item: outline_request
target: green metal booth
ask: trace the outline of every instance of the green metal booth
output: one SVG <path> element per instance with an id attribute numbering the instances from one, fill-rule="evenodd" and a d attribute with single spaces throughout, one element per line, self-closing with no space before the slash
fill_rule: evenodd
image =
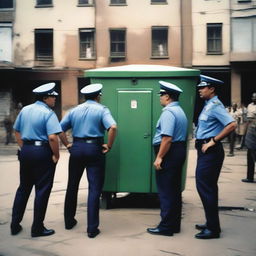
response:
<path id="1" fill-rule="evenodd" d="M 159 85 L 158 81 L 162 80 L 173 83 L 180 87 L 183 91 L 179 100 L 181 105 L 184 110 L 189 121 L 189 125 L 188 136 L 192 131 L 192 125 L 196 86 L 200 72 L 199 70 L 187 69 L 168 66 L 152 65 L 128 65 L 122 66 L 93 69 L 85 71 L 85 77 L 89 78 L 91 83 L 99 83 L 103 84 L 103 90 L 102 103 L 108 107 L 117 123 L 118 129 L 118 135 L 111 151 L 107 154 L 105 182 L 103 191 L 106 207 L 108 209 L 112 195 L 118 192 L 143 193 L 156 193 L 155 172 L 153 165 L 154 155 L 152 144 L 156 124 L 161 112 L 162 107 L 159 100 Z M 187 162 L 183 168 L 182 190 L 184 190 L 185 185 Z"/>

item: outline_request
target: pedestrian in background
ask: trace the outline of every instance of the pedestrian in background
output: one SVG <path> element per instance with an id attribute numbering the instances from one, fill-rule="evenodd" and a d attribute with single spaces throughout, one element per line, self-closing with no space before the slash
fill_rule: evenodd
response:
<path id="1" fill-rule="evenodd" d="M 221 102 L 218 98 L 216 90 L 224 84 L 223 82 L 217 79 L 202 75 L 200 75 L 201 81 L 198 85 L 200 98 L 205 99 L 205 105 L 199 117 L 196 133 L 196 147 L 198 156 L 196 170 L 196 186 L 204 208 L 206 220 L 206 224 L 196 224 L 195 228 L 201 230 L 201 232 L 195 235 L 196 238 L 201 239 L 219 238 L 221 230 L 220 226 L 218 210 L 218 180 L 224 158 L 224 152 L 221 140 L 237 128 L 235 121 L 226 110 Z"/>
<path id="2" fill-rule="evenodd" d="M 228 136 L 229 146 L 229 154 L 226 156 L 230 157 L 234 156 L 234 151 L 236 139 L 236 130 L 235 130 L 231 132 L 230 132 Z M 233 103 L 231 107 L 228 108 L 228 111 L 231 116 L 232 116 L 236 123 L 238 128 L 239 119 L 240 115 L 240 113 L 238 109 L 237 103 Z"/>
<path id="3" fill-rule="evenodd" d="M 151 234 L 169 236 L 180 232 L 182 205 L 181 190 L 182 168 L 186 158 L 186 143 L 188 122 L 185 114 L 178 102 L 179 96 L 182 90 L 175 85 L 164 81 L 159 81 L 160 85 L 160 104 L 164 107 L 156 126 L 156 132 L 153 141 L 154 149 L 156 157 L 154 162 L 154 166 L 156 170 L 156 181 L 160 203 L 160 210 L 161 220 L 157 227 L 153 228 L 148 228 L 147 231 Z"/>
<path id="4" fill-rule="evenodd" d="M 35 187 L 34 216 L 31 231 L 31 236 L 33 237 L 53 235 L 56 232 L 52 229 L 46 229 L 44 225 L 44 220 L 48 202 L 53 183 L 56 165 L 59 158 L 59 146 L 57 134 L 62 131 L 56 115 L 52 109 L 55 105 L 56 97 L 58 94 L 54 91 L 55 83 L 48 83 L 36 88 L 32 91 L 36 94 L 37 101 L 33 104 L 26 106 L 20 111 L 14 124 L 15 136 L 20 149 L 18 156 L 20 163 L 20 184 L 17 190 L 13 206 L 11 226 L 11 234 L 16 236 L 22 229 L 20 222 L 22 221 L 28 199 L 34 185 Z"/>
<path id="5" fill-rule="evenodd" d="M 5 145 L 7 145 L 12 142 L 13 125 L 13 122 L 11 118 L 11 115 L 6 115 L 3 121 L 4 127 L 6 132 L 6 136 Z"/>
<path id="6" fill-rule="evenodd" d="M 236 146 L 238 147 L 234 147 L 238 150 L 243 149 L 243 148 L 245 144 L 245 137 L 247 122 L 247 109 L 243 103 L 241 103 L 241 105 L 238 110 L 239 112 L 239 117 L 237 131 L 237 136 L 239 140 L 239 144 L 241 145 Z"/>
<path id="7" fill-rule="evenodd" d="M 249 104 L 247 108 L 247 130 L 245 140 L 245 144 L 247 148 L 247 177 L 241 181 L 245 182 L 254 182 L 255 165 L 256 157 L 256 93 L 252 93 L 252 103 Z"/>
<path id="8" fill-rule="evenodd" d="M 84 87 L 80 92 L 84 95 L 86 101 L 73 109 L 65 116 L 61 122 L 61 125 L 64 132 L 72 128 L 73 144 L 69 143 L 65 133 L 62 133 L 60 137 L 64 145 L 68 148 L 70 153 L 69 164 L 69 173 L 68 182 L 65 200 L 64 212 L 65 228 L 68 229 L 72 229 L 77 223 L 75 217 L 77 205 L 77 197 L 80 180 L 86 167 L 87 177 L 89 185 L 87 209 L 87 233 L 89 238 L 94 238 L 101 232 L 98 228 L 99 224 L 99 202 L 103 187 L 105 171 L 105 154 L 110 151 L 115 139 L 117 126 L 108 108 L 100 104 L 102 85 L 100 84 L 92 84 Z M 104 135 L 106 129 L 108 133 L 108 142 L 104 144 Z"/>

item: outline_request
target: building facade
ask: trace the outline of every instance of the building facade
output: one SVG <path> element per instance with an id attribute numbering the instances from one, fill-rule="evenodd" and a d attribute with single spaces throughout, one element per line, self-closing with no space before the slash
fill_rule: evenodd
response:
<path id="1" fill-rule="evenodd" d="M 32 102 L 31 91 L 36 86 L 51 81 L 57 82 L 57 89 L 60 93 L 56 108 L 59 119 L 70 108 L 80 102 L 79 89 L 89 82 L 83 77 L 84 70 L 101 67 L 132 64 L 157 64 L 200 69 L 203 74 L 210 75 L 225 81 L 226 85 L 221 95 L 225 104 L 229 105 L 232 101 L 248 103 L 248 98 L 254 87 L 251 83 L 252 74 L 256 64 L 255 50 L 256 30 L 256 1 L 222 0 L 106 0 L 71 0 L 67 1 L 59 0 L 2 0 L 0 6 L 0 121 L 14 109 Z"/>

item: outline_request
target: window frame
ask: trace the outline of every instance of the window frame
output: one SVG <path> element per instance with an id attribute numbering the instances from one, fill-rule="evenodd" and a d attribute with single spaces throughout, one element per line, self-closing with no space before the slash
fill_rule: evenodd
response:
<path id="1" fill-rule="evenodd" d="M 206 37 L 206 42 L 207 50 L 206 48 L 207 54 L 208 55 L 222 55 L 223 53 L 223 28 L 223 23 L 207 23 L 206 26 L 207 26 Z M 219 39 L 217 34 L 217 36 L 216 37 L 217 31 L 214 31 L 214 34 L 210 39 L 209 34 L 210 33 L 209 29 L 212 28 L 220 29 L 219 34 Z M 210 40 L 212 43 L 212 49 L 210 49 Z M 219 49 L 217 49 L 217 45 L 219 41 Z"/>
<path id="2" fill-rule="evenodd" d="M 164 5 L 168 4 L 167 0 L 151 0 L 151 5 Z"/>
<path id="3" fill-rule="evenodd" d="M 152 26 L 151 29 L 151 58 L 156 59 L 168 59 L 169 57 L 169 50 L 168 52 L 169 46 L 168 48 L 169 42 L 168 38 L 169 36 L 169 26 Z M 164 54 L 162 56 L 161 54 L 157 55 L 154 53 L 155 49 L 154 42 L 158 41 L 153 39 L 153 32 L 156 31 L 162 31 L 166 31 L 166 43 L 165 41 L 166 46 L 164 50 Z"/>
<path id="4" fill-rule="evenodd" d="M 46 8 L 53 7 L 53 0 L 49 0 L 52 2 L 50 3 L 45 4 L 43 3 L 38 3 L 39 0 L 36 0 L 36 6 L 34 7 L 39 8 Z"/>
<path id="5" fill-rule="evenodd" d="M 79 59 L 82 60 L 95 60 L 96 58 L 96 42 L 95 38 L 96 32 L 95 28 L 79 28 Z M 93 35 L 92 40 L 93 40 L 92 45 L 92 53 L 91 57 L 83 56 L 82 55 L 82 43 L 85 44 L 90 44 L 90 42 L 86 41 L 85 42 L 81 42 L 81 33 L 84 33 L 82 32 L 87 33 L 91 33 Z"/>
<path id="6" fill-rule="evenodd" d="M 11 0 L 12 3 L 12 7 L 0 7 L 0 11 L 3 11 L 14 10 L 15 2 L 15 0 Z"/>
<path id="7" fill-rule="evenodd" d="M 35 44 L 34 42 L 35 48 L 34 46 L 35 54 L 35 60 L 38 61 L 53 61 L 54 59 L 54 30 L 52 29 L 48 29 L 49 28 L 45 29 L 35 29 L 34 32 L 34 36 Z M 38 44 L 37 39 L 37 35 L 42 34 L 47 34 L 48 31 L 50 36 L 50 34 L 52 35 L 52 39 L 51 54 L 50 54 L 47 56 L 46 57 L 39 54 L 38 51 Z"/>
<path id="8" fill-rule="evenodd" d="M 127 0 L 108 0 L 110 1 L 109 5 L 112 6 L 127 6 Z M 124 1 L 124 3 L 119 2 L 120 3 L 116 2 L 118 3 L 111 2 L 113 1 Z"/>
<path id="9" fill-rule="evenodd" d="M 126 59 L 127 54 L 127 50 L 126 33 L 126 28 L 111 28 L 109 29 L 110 47 L 110 58 L 113 59 Z M 113 42 L 112 39 L 112 32 L 123 32 L 124 34 L 124 38 L 122 42 L 121 40 L 117 41 L 117 40 Z M 113 44 L 115 43 L 117 48 L 119 48 L 122 43 L 123 43 L 124 48 L 124 52 L 119 51 L 116 53 L 124 53 L 122 54 L 114 54 L 113 55 L 114 51 L 112 51 L 112 44 Z"/>
<path id="10" fill-rule="evenodd" d="M 88 0 L 88 3 L 79 3 L 80 0 L 78 0 L 77 7 L 89 7 L 94 6 L 95 3 L 94 0 Z"/>

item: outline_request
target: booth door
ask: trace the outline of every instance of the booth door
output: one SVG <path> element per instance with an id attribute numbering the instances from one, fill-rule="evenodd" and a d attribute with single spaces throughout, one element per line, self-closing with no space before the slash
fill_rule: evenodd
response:
<path id="1" fill-rule="evenodd" d="M 120 152 L 119 183 L 118 181 L 119 191 L 134 192 L 150 192 L 151 182 L 151 167 L 152 163 L 151 159 L 152 141 L 152 134 L 151 130 L 152 122 L 152 92 L 147 90 L 134 91 L 130 90 L 120 90 L 118 93 L 118 135 L 120 142 Z"/>

